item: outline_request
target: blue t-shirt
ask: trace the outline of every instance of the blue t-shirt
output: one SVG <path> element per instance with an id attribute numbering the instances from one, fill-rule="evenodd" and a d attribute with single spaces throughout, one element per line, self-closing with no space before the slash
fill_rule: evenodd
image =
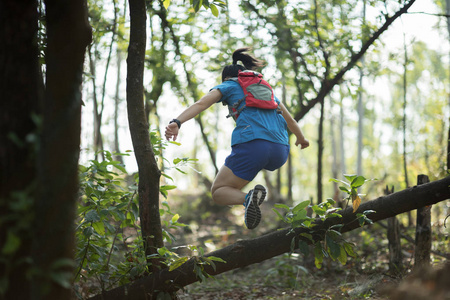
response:
<path id="1" fill-rule="evenodd" d="M 287 125 L 282 115 L 275 110 L 260 109 L 252 107 L 246 107 L 239 115 L 236 122 L 236 126 L 232 133 L 231 146 L 257 139 L 267 140 L 272 142 L 287 145 L 289 145 L 287 129 Z M 227 80 L 211 89 L 218 89 L 222 95 L 221 102 L 225 105 L 231 106 L 245 96 L 243 90 L 237 82 L 231 80 Z M 243 107 L 245 100 L 240 104 L 239 108 Z M 279 104 L 280 102 L 275 96 L 275 99 Z"/>

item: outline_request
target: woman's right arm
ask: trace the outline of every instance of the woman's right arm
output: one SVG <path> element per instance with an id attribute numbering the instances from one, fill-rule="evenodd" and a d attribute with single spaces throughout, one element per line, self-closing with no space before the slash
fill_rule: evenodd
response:
<path id="1" fill-rule="evenodd" d="M 195 117 L 215 103 L 217 103 L 222 97 L 220 90 L 214 89 L 204 96 L 199 100 L 182 112 L 176 119 L 182 124 L 191 119 Z M 165 135 L 167 140 L 173 139 L 175 141 L 178 135 L 179 129 L 177 123 L 172 123 L 166 126 Z"/>
<path id="2" fill-rule="evenodd" d="M 282 112 L 282 115 L 285 120 L 290 131 L 295 135 L 297 139 L 295 144 L 296 146 L 301 145 L 301 149 L 307 148 L 309 146 L 309 142 L 304 136 L 298 124 L 295 120 L 291 115 L 285 106 L 284 106 L 280 101 L 279 106 Z"/>

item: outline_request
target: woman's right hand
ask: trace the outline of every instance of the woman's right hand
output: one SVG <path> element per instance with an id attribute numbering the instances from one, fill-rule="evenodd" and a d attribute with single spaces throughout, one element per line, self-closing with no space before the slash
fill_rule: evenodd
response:
<path id="1" fill-rule="evenodd" d="M 175 141 L 178 135 L 179 129 L 177 123 L 173 122 L 173 123 L 168 124 L 165 129 L 165 135 L 166 139 L 170 141 L 172 138 L 174 142 Z"/>

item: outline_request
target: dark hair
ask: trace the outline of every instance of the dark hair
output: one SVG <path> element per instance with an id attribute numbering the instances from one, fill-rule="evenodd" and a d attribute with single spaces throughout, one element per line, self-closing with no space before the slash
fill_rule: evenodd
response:
<path id="1" fill-rule="evenodd" d="M 237 77 L 239 70 L 243 71 L 244 70 L 255 70 L 264 66 L 265 65 L 263 61 L 256 58 L 244 52 L 250 51 L 250 47 L 244 47 L 234 51 L 232 57 L 233 61 L 233 65 L 228 65 L 223 69 L 222 74 L 222 82 L 228 77 Z M 242 62 L 244 66 L 237 64 L 238 60 Z"/>

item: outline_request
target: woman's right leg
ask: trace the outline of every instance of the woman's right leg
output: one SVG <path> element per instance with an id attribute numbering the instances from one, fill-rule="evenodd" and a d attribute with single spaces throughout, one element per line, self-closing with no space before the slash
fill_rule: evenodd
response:
<path id="1" fill-rule="evenodd" d="M 216 177 L 214 181 L 211 189 L 213 201 L 218 204 L 223 205 L 242 205 L 245 200 L 246 193 L 245 193 L 240 190 L 250 182 L 235 175 L 229 168 L 224 165 L 220 170 Z"/>

